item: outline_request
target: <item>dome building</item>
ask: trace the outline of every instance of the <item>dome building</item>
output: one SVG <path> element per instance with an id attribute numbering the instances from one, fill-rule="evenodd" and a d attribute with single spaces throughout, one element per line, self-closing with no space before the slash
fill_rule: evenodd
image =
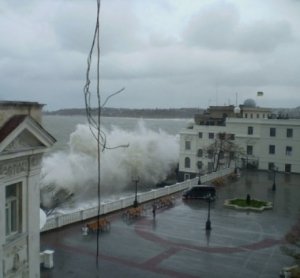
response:
<path id="1" fill-rule="evenodd" d="M 210 106 L 203 114 L 195 115 L 195 119 L 194 124 L 185 129 L 180 132 L 179 182 L 180 181 L 196 177 L 199 175 L 229 167 L 249 167 L 261 170 L 269 170 L 278 169 L 278 171 L 289 173 L 300 173 L 300 163 L 298 159 L 300 154 L 300 120 L 276 117 L 271 113 L 271 109 L 258 107 L 253 99 L 246 99 L 243 104 L 236 107 L 232 105 L 226 106 Z M 227 144 L 227 149 L 223 146 Z"/>

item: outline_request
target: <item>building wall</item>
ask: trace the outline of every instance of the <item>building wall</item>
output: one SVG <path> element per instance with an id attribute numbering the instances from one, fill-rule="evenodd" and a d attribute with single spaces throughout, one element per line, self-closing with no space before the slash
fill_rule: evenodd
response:
<path id="1" fill-rule="evenodd" d="M 36 278 L 40 277 L 40 194 L 39 188 L 41 163 L 42 155 L 48 148 L 54 144 L 55 139 L 41 127 L 42 110 L 43 105 L 33 102 L 24 102 L 0 101 L 0 128 L 3 136 L 0 142 L 0 224 L 0 278 Z M 19 123 L 15 122 L 8 128 L 4 126 L 7 121 L 15 115 L 28 115 L 30 117 Z M 21 219 L 16 225 L 13 219 Z M 7 235 L 6 227 L 11 232 Z M 9 219 L 12 224 L 7 223 L 6 219 Z M 8 192 L 9 197 L 5 196 Z"/>
<path id="2" fill-rule="evenodd" d="M 285 120 L 272 119 L 256 120 L 245 119 L 241 120 L 229 118 L 227 122 L 227 128 L 235 133 L 237 142 L 246 150 L 248 144 L 253 146 L 253 156 L 259 158 L 259 169 L 268 170 L 269 162 L 273 162 L 278 168 L 279 171 L 285 171 L 285 164 L 292 164 L 291 172 L 300 173 L 300 120 L 295 119 Z M 275 145 L 275 153 L 270 155 L 269 151 L 269 145 Z M 253 135 L 248 135 L 247 130 L 248 126 L 253 126 Z M 293 130 L 293 137 L 287 137 L 287 130 L 288 128 Z M 274 128 L 276 131 L 276 136 L 270 136 L 270 128 Z M 286 152 L 286 146 L 292 147 L 292 151 L 289 156 Z"/>
<path id="3" fill-rule="evenodd" d="M 208 164 L 212 160 L 206 157 L 205 150 L 206 148 L 213 143 L 216 137 L 215 136 L 213 140 L 209 138 L 209 134 L 212 133 L 215 135 L 221 132 L 225 132 L 226 128 L 223 126 L 218 126 L 194 125 L 193 129 L 189 129 L 184 131 L 180 133 L 180 150 L 179 173 L 179 180 L 184 180 L 184 175 L 181 173 L 190 173 L 190 178 L 194 178 L 194 177 L 207 171 L 208 169 Z M 185 167 L 185 158 L 190 158 L 190 167 L 188 168 Z M 191 147 L 188 151 L 186 148 L 186 144 L 187 140 L 191 142 Z M 203 156 L 201 157 L 198 156 L 198 152 L 199 148 L 203 150 Z M 202 169 L 199 169 L 197 164 L 200 160 L 202 163 Z M 202 133 L 202 138 L 199 138 L 199 133 Z"/>
<path id="4" fill-rule="evenodd" d="M 243 159 L 249 162 L 258 161 L 258 169 L 265 170 L 269 170 L 269 163 L 273 163 L 278 170 L 285 172 L 285 168 L 286 164 L 291 164 L 291 172 L 300 173 L 300 120 L 296 119 L 270 119 L 260 117 L 256 118 L 227 118 L 225 126 L 208 126 L 195 124 L 190 128 L 185 130 L 180 133 L 180 151 L 179 172 L 180 180 L 184 179 L 184 173 L 190 173 L 192 178 L 200 172 L 197 166 L 197 161 L 202 161 L 205 168 L 211 160 L 206 157 L 199 158 L 197 155 L 198 149 L 205 149 L 215 141 L 208 138 L 208 133 L 222 133 L 222 132 L 235 134 L 235 138 L 234 143 L 241 147 L 245 153 Z M 253 155 L 247 155 L 247 145 L 253 146 Z M 190 168 L 185 167 L 185 157 L 189 157 L 191 162 Z M 275 153 L 270 155 L 269 151 L 269 145 L 275 145 Z M 186 150 L 185 145 L 185 141 L 191 141 L 191 146 L 190 150 Z M 276 136 L 270 136 L 270 128 L 276 128 Z M 287 137 L 287 129 L 293 129 L 293 137 Z M 248 127 L 253 127 L 253 134 L 248 135 Z M 287 155 L 286 148 L 287 146 L 292 148 L 292 152 Z M 199 132 L 202 132 L 202 138 L 199 138 Z M 265 114 L 265 111 L 260 112 Z"/>
<path id="5" fill-rule="evenodd" d="M 39 238 L 40 229 L 39 224 L 39 213 L 40 199 L 39 188 L 40 170 L 41 154 L 31 156 L 26 156 L 16 159 L 12 159 L 8 161 L 0 161 L 0 183 L 1 181 L 0 191 L 1 195 L 0 212 L 1 223 L 5 223 L 5 190 L 6 186 L 18 183 L 22 183 L 22 203 L 21 216 L 22 220 L 21 229 L 17 234 L 12 237 L 6 237 L 5 232 L 5 225 L 1 225 L 0 230 L 0 242 L 4 249 L 0 248 L 0 257 L 4 259 L 0 267 L 1 274 L 5 277 L 27 277 L 38 278 L 40 274 L 40 260 L 39 255 L 40 253 Z M 15 261 L 18 257 L 18 262 Z"/>

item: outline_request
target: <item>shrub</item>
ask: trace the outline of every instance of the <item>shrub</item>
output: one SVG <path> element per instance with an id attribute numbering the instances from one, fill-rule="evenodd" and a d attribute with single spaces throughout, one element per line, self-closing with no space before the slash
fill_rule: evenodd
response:
<path id="1" fill-rule="evenodd" d="M 225 179 L 222 177 L 218 178 L 217 178 L 212 181 L 212 184 L 215 186 L 221 186 L 225 184 Z"/>

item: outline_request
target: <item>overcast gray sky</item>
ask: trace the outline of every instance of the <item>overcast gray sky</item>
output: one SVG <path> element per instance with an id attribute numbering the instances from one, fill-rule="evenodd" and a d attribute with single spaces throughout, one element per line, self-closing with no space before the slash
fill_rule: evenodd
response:
<path id="1" fill-rule="evenodd" d="M 274 107 L 295 107 L 300 105 L 300 0 L 235 0 L 229 1 L 215 0 L 101 0 L 101 90 L 103 98 L 123 87 L 127 88 L 123 93 L 111 99 L 107 106 L 112 107 L 137 108 L 164 108 L 197 107 L 205 108 L 209 105 L 235 104 L 238 95 L 238 103 L 242 103 L 246 98 L 254 98 L 259 106 Z M 96 0 L 0 0 L 0 100 L 19 100 L 36 101 L 47 104 L 46 110 L 84 106 L 83 89 L 85 82 L 86 62 L 91 43 L 96 16 Z M 265 96 L 256 98 L 257 91 L 263 91 Z"/>

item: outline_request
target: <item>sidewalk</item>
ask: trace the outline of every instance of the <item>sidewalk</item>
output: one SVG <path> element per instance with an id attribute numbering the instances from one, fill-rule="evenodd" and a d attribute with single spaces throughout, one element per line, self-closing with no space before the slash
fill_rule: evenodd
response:
<path id="1" fill-rule="evenodd" d="M 100 252 L 98 268 L 96 262 L 96 234 L 91 233 L 87 236 L 83 236 L 81 232 L 82 222 L 54 231 L 41 234 L 41 250 L 50 249 L 55 250 L 54 259 L 54 269 L 42 269 L 41 278 L 52 277 L 106 277 L 110 278 L 137 277 L 147 278 L 158 277 L 221 277 L 252 277 L 274 278 L 279 276 L 279 272 L 283 266 L 293 265 L 293 259 L 282 253 L 280 246 L 285 245 L 284 236 L 298 220 L 300 188 L 297 184 L 299 176 L 295 175 L 285 176 L 278 173 L 276 193 L 271 190 L 272 182 L 266 172 L 251 172 L 243 174 L 237 182 L 218 188 L 217 193 L 218 197 L 211 207 L 211 221 L 212 229 L 209 233 L 205 229 L 205 223 L 207 219 L 208 208 L 207 201 L 196 201 L 182 202 L 181 198 L 177 198 L 173 208 L 157 210 L 155 221 L 150 208 L 145 215 L 129 225 L 122 220 L 120 213 L 110 215 L 111 231 L 101 233 L 99 242 Z M 249 193 L 254 198 L 274 202 L 274 209 L 260 213 L 237 211 L 223 207 L 225 198 L 244 197 Z"/>

